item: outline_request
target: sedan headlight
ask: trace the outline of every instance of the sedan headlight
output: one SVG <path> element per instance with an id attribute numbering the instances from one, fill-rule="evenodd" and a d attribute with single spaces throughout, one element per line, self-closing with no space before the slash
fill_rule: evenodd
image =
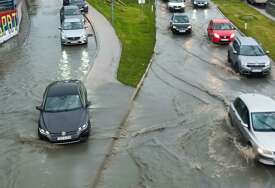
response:
<path id="1" fill-rule="evenodd" d="M 50 134 L 48 131 L 41 128 L 39 128 L 39 132 L 43 135 L 47 135 L 46 136 Z"/>
<path id="2" fill-rule="evenodd" d="M 240 61 L 242 66 L 247 66 L 247 62 L 243 61 Z"/>
<path id="3" fill-rule="evenodd" d="M 64 34 L 62 34 L 61 37 L 64 41 L 66 38 Z"/>
<path id="4" fill-rule="evenodd" d="M 194 4 L 197 4 L 196 0 L 195 2 L 194 0 Z"/>
<path id="5" fill-rule="evenodd" d="M 269 61 L 267 61 L 265 65 L 266 67 L 270 67 L 271 66 L 271 62 Z"/>
<path id="6" fill-rule="evenodd" d="M 190 25 L 189 24 L 188 29 L 191 29 L 193 27 Z"/>
<path id="7" fill-rule="evenodd" d="M 177 27 L 173 25 L 172 28 L 174 29 L 178 28 Z"/>
<path id="8" fill-rule="evenodd" d="M 80 127 L 79 128 L 79 129 L 77 130 L 82 131 L 88 128 L 88 122 L 86 123 Z"/>
<path id="9" fill-rule="evenodd" d="M 216 33 L 213 34 L 215 38 L 220 38 L 220 36 Z"/>
<path id="10" fill-rule="evenodd" d="M 258 147 L 257 150 L 258 153 L 264 155 L 271 155 L 274 153 L 271 151 L 267 150 L 260 147 Z"/>
<path id="11" fill-rule="evenodd" d="M 230 38 L 234 38 L 235 36 L 235 34 L 233 32 L 230 36 Z"/>

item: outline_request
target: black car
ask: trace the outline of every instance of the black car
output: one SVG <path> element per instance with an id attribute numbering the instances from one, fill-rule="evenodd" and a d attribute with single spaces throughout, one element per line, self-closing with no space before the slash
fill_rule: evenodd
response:
<path id="1" fill-rule="evenodd" d="M 209 5 L 209 0 L 192 0 L 193 7 L 195 8 L 199 7 L 197 8 L 204 7 L 208 7 Z"/>
<path id="2" fill-rule="evenodd" d="M 192 31 L 192 26 L 190 22 L 189 21 L 189 17 L 187 15 L 180 13 L 174 13 L 170 21 L 170 28 L 173 33 L 191 33 Z"/>
<path id="3" fill-rule="evenodd" d="M 90 133 L 91 124 L 89 118 L 88 105 L 89 107 L 90 103 L 87 99 L 87 92 L 82 82 L 78 80 L 67 80 L 63 81 L 56 81 L 50 84 L 46 89 L 43 96 L 43 101 L 41 105 L 35 108 L 40 111 L 40 115 L 38 123 L 38 135 L 40 139 L 44 139 L 56 143 L 69 143 L 81 141 L 87 139 Z"/>
<path id="4" fill-rule="evenodd" d="M 74 5 L 78 6 L 81 11 L 82 12 L 87 13 L 88 11 L 88 5 L 87 5 L 85 0 L 63 0 L 63 6 Z"/>

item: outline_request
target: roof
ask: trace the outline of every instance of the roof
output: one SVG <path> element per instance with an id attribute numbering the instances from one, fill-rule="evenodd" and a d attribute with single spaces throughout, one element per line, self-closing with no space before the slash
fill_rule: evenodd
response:
<path id="1" fill-rule="evenodd" d="M 252 37 L 248 37 L 238 36 L 237 39 L 240 43 L 242 45 L 258 45 L 257 41 L 253 38 Z"/>
<path id="2" fill-rule="evenodd" d="M 59 96 L 69 95 L 78 94 L 79 92 L 79 85 L 80 81 L 76 80 L 65 80 L 63 81 L 56 81 L 50 84 L 47 88 L 47 95 L 48 97 Z"/>
<path id="3" fill-rule="evenodd" d="M 66 18 L 65 17 L 64 22 L 81 22 L 81 19 L 77 17 L 72 17 L 74 18 Z"/>
<path id="4" fill-rule="evenodd" d="M 240 95 L 240 97 L 242 100 L 247 106 L 250 112 L 275 112 L 275 101 L 269 97 L 259 94 L 254 94 L 250 93 L 252 94 L 244 94 Z"/>
<path id="5" fill-rule="evenodd" d="M 69 9 L 79 9 L 79 7 L 75 5 L 66 5 L 68 6 L 64 6 L 64 10 Z"/>
<path id="6" fill-rule="evenodd" d="M 211 20 L 215 23 L 231 23 L 230 20 L 229 20 L 225 18 L 216 18 Z"/>

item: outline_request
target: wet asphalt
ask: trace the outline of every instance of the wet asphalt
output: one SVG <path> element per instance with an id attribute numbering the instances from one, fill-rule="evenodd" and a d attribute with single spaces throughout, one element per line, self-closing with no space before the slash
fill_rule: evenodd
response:
<path id="1" fill-rule="evenodd" d="M 88 89 L 89 98 L 92 102 L 91 113 L 92 117 L 93 131 L 90 138 L 87 142 L 66 146 L 54 145 L 43 141 L 39 141 L 37 137 L 37 125 L 38 113 L 35 109 L 35 106 L 40 104 L 42 99 L 42 95 L 47 85 L 53 81 L 67 79 L 78 79 L 85 80 L 87 74 L 93 65 L 96 54 L 96 44 L 94 35 L 89 37 L 89 45 L 64 47 L 60 46 L 59 25 L 59 11 L 63 1 L 49 0 L 27 0 L 28 14 L 24 15 L 22 27 L 19 36 L 2 45 L 0 49 L 0 88 L 1 92 L 0 101 L 0 171 L 0 188 L 59 187 L 73 188 L 80 187 L 89 187 L 107 150 L 112 136 L 115 131 L 114 125 L 119 124 L 114 117 L 123 116 L 117 111 L 113 113 L 112 106 L 122 101 L 118 98 L 114 103 L 109 99 L 116 95 L 121 88 L 113 84 L 107 85 L 100 85 L 97 90 L 93 91 L 86 85 Z M 109 94 L 108 90 L 113 91 L 113 95 Z M 87 30 L 93 34 L 91 27 Z M 121 98 L 126 97 L 122 93 Z M 109 118 L 105 118 L 107 114 Z"/>
<path id="2" fill-rule="evenodd" d="M 233 71 L 227 60 L 227 45 L 220 45 L 212 44 L 208 39 L 206 33 L 207 24 L 211 18 L 219 18 L 223 17 L 212 3 L 208 9 L 194 9 L 188 0 L 185 13 L 189 16 L 194 29 L 191 35 L 173 35 L 168 28 L 170 18 L 172 14 L 168 11 L 165 2 L 157 0 L 156 5 L 156 14 L 157 40 L 153 64 L 131 112 L 123 131 L 122 137 L 117 141 L 114 150 L 116 154 L 111 159 L 103 173 L 99 187 L 104 188 L 136 188 L 142 187 L 173 188 L 192 187 L 196 188 L 215 187 L 242 188 L 246 187 L 253 188 L 274 187 L 275 179 L 275 167 L 266 166 L 256 162 L 240 136 L 239 132 L 229 123 L 227 115 L 228 106 L 233 99 L 241 93 L 252 92 L 262 93 L 275 99 L 274 67 L 270 76 L 262 77 L 241 76 Z"/>

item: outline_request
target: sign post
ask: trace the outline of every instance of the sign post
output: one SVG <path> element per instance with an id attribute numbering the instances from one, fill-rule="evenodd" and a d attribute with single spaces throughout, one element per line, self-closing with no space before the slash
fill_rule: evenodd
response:
<path id="1" fill-rule="evenodd" d="M 115 1 L 114 3 L 115 0 L 112 0 L 111 7 L 111 14 L 112 20 L 112 24 L 114 24 L 114 5 Z"/>

